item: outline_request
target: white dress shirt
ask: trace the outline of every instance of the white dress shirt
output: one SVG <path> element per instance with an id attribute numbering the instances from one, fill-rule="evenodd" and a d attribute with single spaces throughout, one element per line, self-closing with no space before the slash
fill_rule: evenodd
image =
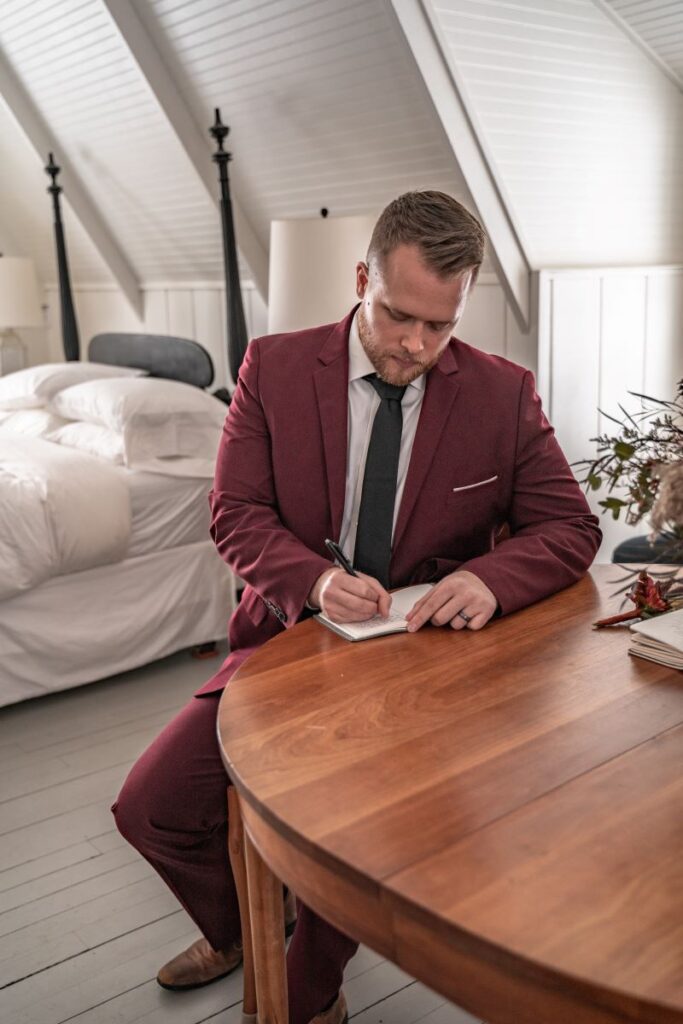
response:
<path id="1" fill-rule="evenodd" d="M 356 312 L 351 325 L 349 339 L 348 427 L 346 479 L 344 511 L 339 541 L 341 549 L 351 562 L 353 561 L 365 466 L 374 417 L 381 400 L 371 383 L 362 379 L 365 375 L 376 372 L 361 343 L 358 332 Z M 401 403 L 403 419 L 392 533 L 395 527 L 408 469 L 425 387 L 425 376 L 421 375 L 408 385 Z"/>

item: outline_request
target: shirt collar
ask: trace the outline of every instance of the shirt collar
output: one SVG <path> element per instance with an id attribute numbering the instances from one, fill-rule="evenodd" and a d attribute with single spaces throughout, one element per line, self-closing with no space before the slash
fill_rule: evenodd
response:
<path id="1" fill-rule="evenodd" d="M 358 310 L 351 321 L 349 336 L 349 383 L 355 380 L 360 379 L 369 374 L 376 372 L 360 340 L 357 323 Z M 424 390 L 426 381 L 424 373 L 407 385 L 420 391 Z"/>

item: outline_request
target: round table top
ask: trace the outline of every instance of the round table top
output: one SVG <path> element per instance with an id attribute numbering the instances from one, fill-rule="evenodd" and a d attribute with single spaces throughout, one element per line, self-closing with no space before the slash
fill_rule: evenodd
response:
<path id="1" fill-rule="evenodd" d="M 619 610 L 621 598 L 613 597 L 622 568 L 596 565 L 579 584 L 477 631 L 428 628 L 352 644 L 310 619 L 259 649 L 232 678 L 220 702 L 219 734 L 229 772 L 247 806 L 313 862 L 367 882 L 446 945 L 472 957 L 504 955 L 549 983 L 575 987 L 620 1016 L 586 1017 L 597 1020 L 683 1021 L 683 677 L 681 673 L 628 655 L 628 630 L 591 630 L 593 620 Z M 443 993 L 460 993 L 456 983 Z"/>

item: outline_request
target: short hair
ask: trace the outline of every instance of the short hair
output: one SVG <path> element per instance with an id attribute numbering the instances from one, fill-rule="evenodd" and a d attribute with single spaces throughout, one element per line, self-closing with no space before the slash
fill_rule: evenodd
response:
<path id="1" fill-rule="evenodd" d="M 443 278 L 453 276 L 467 269 L 473 269 L 473 279 L 477 277 L 484 256 L 486 236 L 480 223 L 462 204 L 448 194 L 434 190 L 405 192 L 386 206 L 374 227 L 367 254 L 368 264 L 373 257 L 379 262 L 400 244 L 417 245 L 427 267 Z"/>

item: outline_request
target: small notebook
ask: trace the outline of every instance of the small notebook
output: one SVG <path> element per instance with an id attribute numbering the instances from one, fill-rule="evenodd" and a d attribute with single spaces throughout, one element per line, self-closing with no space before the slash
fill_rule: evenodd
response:
<path id="1" fill-rule="evenodd" d="M 320 613 L 314 617 L 322 624 L 342 637 L 351 641 L 358 641 L 400 632 L 406 632 L 408 623 L 405 616 L 419 599 L 429 592 L 433 584 L 423 584 L 405 588 L 392 592 L 392 604 L 389 617 L 385 619 L 377 615 L 367 621 L 347 623 L 336 623 L 327 618 L 324 614 Z"/>
<path id="2" fill-rule="evenodd" d="M 683 671 L 683 608 L 676 611 L 665 613 L 655 618 L 644 620 L 631 626 L 631 645 L 628 653 Z"/>

